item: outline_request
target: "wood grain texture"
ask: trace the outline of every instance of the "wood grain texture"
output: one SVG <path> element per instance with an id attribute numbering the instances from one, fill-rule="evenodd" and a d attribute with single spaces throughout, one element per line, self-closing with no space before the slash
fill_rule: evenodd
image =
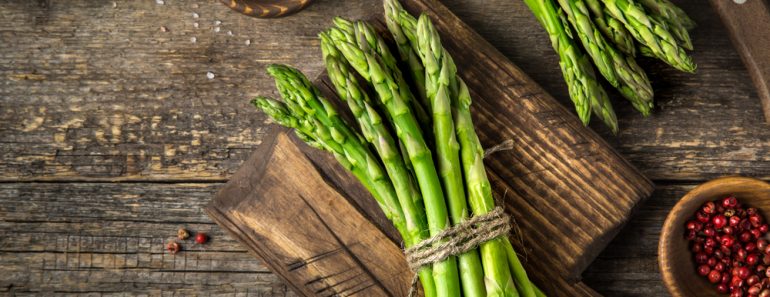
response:
<path id="1" fill-rule="evenodd" d="M 747 1 L 741 4 L 729 1 L 712 0 L 711 3 L 721 18 L 730 33 L 731 38 L 750 74 L 762 103 L 762 107 L 766 121 L 770 124 L 770 51 L 766 50 L 770 47 L 770 40 L 768 36 L 770 32 L 770 4 L 766 1 Z"/>
<path id="2" fill-rule="evenodd" d="M 263 264 L 208 219 L 202 209 L 215 192 L 221 188 L 221 183 L 172 184 L 48 183 L 0 183 L 0 284 L 0 296 L 250 296 L 283 297 L 296 296 Z M 165 243 L 174 238 L 179 227 L 209 234 L 212 241 L 202 247 L 190 241 L 183 242 L 183 252 L 172 256 L 164 250 Z"/>
<path id="3" fill-rule="evenodd" d="M 197 211 L 201 222 L 209 222 L 200 209 L 225 182 L 270 133 L 262 116 L 246 103 L 246 99 L 258 94 L 269 95 L 275 89 L 263 70 L 268 63 L 294 64 L 313 77 L 323 69 L 315 34 L 330 24 L 333 14 L 358 19 L 380 9 L 380 0 L 342 1 L 318 0 L 297 15 L 265 21 L 237 14 L 215 1 L 165 0 L 165 6 L 152 1 L 38 1 L 0 0 L 0 179 L 5 209 L 14 206 L 18 211 L 0 213 L 3 273 L 0 277 L 0 296 L 13 289 L 17 296 L 72 296 L 195 295 L 185 289 L 192 285 L 199 296 L 284 296 L 287 286 L 245 253 L 238 243 L 228 239 L 215 258 L 233 257 L 248 264 L 234 269 L 212 269 L 194 264 L 205 272 L 185 273 L 162 271 L 176 282 L 188 276 L 195 279 L 185 284 L 155 281 L 162 272 L 158 269 L 109 268 L 110 278 L 101 277 L 107 272 L 89 272 L 105 281 L 86 282 L 88 273 L 76 268 L 60 268 L 48 278 L 40 259 L 62 257 L 65 247 L 53 248 L 52 242 L 63 242 L 86 225 L 94 237 L 104 233 L 111 243 L 94 249 L 96 255 L 121 253 L 123 241 L 133 244 L 142 238 L 101 225 L 122 213 L 151 218 L 158 223 L 144 228 L 159 243 L 177 228 L 177 214 Z M 693 184 L 726 174 L 742 174 L 770 180 L 770 132 L 763 121 L 759 97 L 717 14 L 699 0 L 673 0 L 699 23 L 692 35 L 696 50 L 692 53 L 699 67 L 697 75 L 681 74 L 657 61 L 641 60 L 653 82 L 659 107 L 645 120 L 615 93 L 610 94 L 621 122 L 621 134 L 614 138 L 598 123 L 591 127 L 660 187 L 584 274 L 585 282 L 605 296 L 667 296 L 658 272 L 656 258 L 657 238 L 666 213 Z M 495 0 L 443 0 L 446 6 L 523 70 L 568 109 L 571 105 L 555 56 L 546 35 L 521 1 Z M 70 223 L 57 223 L 57 233 L 43 233 L 31 242 L 51 244 L 47 253 L 28 249 L 29 241 L 9 241 L 25 231 L 48 229 L 47 215 Z M 17 219 L 36 212 L 33 221 L 5 221 L 10 212 Z M 90 209 L 87 198 L 112 203 Z M 262 275 L 243 282 L 236 281 L 258 269 Z M 142 195 L 145 199 L 129 205 L 125 196 Z M 89 212 L 99 212 L 100 220 L 82 221 Z M 42 197 L 30 205 L 19 203 L 34 195 Z M 229 238 L 212 224 L 216 237 Z M 210 81 L 205 77 L 208 70 L 217 76 Z M 181 182 L 201 182 L 193 188 Z M 223 22 L 215 33 L 216 20 Z"/>
<path id="4" fill-rule="evenodd" d="M 192 184 L 158 183 L 1 183 L 0 188 L 0 263 L 3 273 L 0 279 L 0 294 L 61 296 L 108 296 L 177 295 L 194 296 L 189 290 L 195 290 L 199 296 L 264 296 L 273 297 L 296 296 L 264 263 L 246 252 L 243 245 L 213 223 L 202 210 L 216 192 L 223 187 L 221 183 L 198 183 Z M 584 282 L 605 296 L 629 296 L 633 297 L 668 296 L 659 274 L 656 255 L 660 228 L 675 202 L 695 185 L 659 185 L 654 194 L 584 274 Z M 203 230 L 211 234 L 212 241 L 204 252 L 192 245 L 194 252 L 184 252 L 173 257 L 163 252 L 163 243 L 173 237 L 178 226 L 186 226 L 193 230 Z M 185 269 L 169 270 L 175 266 Z"/>
<path id="5" fill-rule="evenodd" d="M 247 15 L 259 18 L 270 18 L 283 17 L 297 12 L 301 10 L 312 2 L 312 0 L 219 0 L 224 4 L 234 10 Z"/>
<path id="6" fill-rule="evenodd" d="M 330 24 L 333 14 L 359 19 L 381 8 L 378 0 L 340 2 L 320 0 L 294 16 L 270 20 L 254 19 L 232 12 L 220 3 L 171 0 L 159 6 L 153 1 L 118 1 L 116 9 L 110 3 L 78 0 L 66 4 L 55 2 L 9 1 L 0 3 L 0 43 L 0 79 L 0 145 L 0 181 L 87 180 L 176 180 L 225 181 L 264 139 L 264 117 L 248 106 L 247 99 L 259 94 L 275 94 L 272 82 L 263 72 L 268 63 L 285 63 L 298 66 L 313 78 L 323 67 L 315 34 Z M 654 60 L 640 61 L 653 81 L 659 108 L 648 118 L 643 118 L 616 94 L 612 93 L 622 132 L 615 138 L 599 125 L 592 125 L 612 146 L 653 180 L 701 181 L 725 174 L 744 174 L 770 179 L 770 129 L 763 123 L 759 100 L 750 78 L 716 13 L 698 1 L 673 1 L 683 7 L 699 25 L 692 33 L 699 73 L 692 75 L 678 72 Z M 549 39 L 522 2 L 497 0 L 473 1 L 448 0 L 443 3 L 569 109 L 571 104 Z M 214 32 L 214 21 L 222 21 L 220 32 Z M 211 80 L 205 78 L 208 70 L 217 76 Z"/>
<path id="7" fill-rule="evenodd" d="M 367 213 L 376 212 L 378 216 L 383 216 L 377 205 L 370 202 L 374 199 L 364 191 L 359 192 L 364 195 L 344 196 L 338 181 L 351 182 L 356 180 L 343 168 L 333 163 L 319 163 L 319 161 L 335 161 L 316 158 L 312 164 L 303 151 L 311 149 L 296 138 L 292 140 L 282 132 L 251 157 L 216 196 L 206 209 L 212 218 L 263 260 L 301 296 L 406 296 L 412 274 L 409 270 L 398 238 L 390 238 L 383 230 L 394 229 L 388 221 L 369 220 Z M 601 296 L 583 283 L 571 284 L 563 278 L 553 277 L 552 269 L 532 275 L 541 288 L 553 296 Z M 512 240 L 529 241 L 529 238 L 516 237 Z"/>

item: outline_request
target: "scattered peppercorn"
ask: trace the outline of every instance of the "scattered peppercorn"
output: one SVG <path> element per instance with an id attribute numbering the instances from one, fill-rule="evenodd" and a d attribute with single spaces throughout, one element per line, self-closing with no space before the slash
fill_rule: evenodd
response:
<path id="1" fill-rule="evenodd" d="M 181 240 L 185 240 L 185 239 L 189 238 L 190 234 L 189 233 L 186 229 L 182 228 L 180 228 L 177 233 L 177 238 Z"/>
<path id="2" fill-rule="evenodd" d="M 179 252 L 181 249 L 181 245 L 178 243 L 174 241 L 170 241 L 167 245 L 166 248 L 171 254 L 175 254 Z"/>
<path id="3" fill-rule="evenodd" d="M 199 244 L 205 244 L 208 240 L 208 236 L 204 233 L 200 232 L 196 234 L 195 238 L 195 242 Z"/>

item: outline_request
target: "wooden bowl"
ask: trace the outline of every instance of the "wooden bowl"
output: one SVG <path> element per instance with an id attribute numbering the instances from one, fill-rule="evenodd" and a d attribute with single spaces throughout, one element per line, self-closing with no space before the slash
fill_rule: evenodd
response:
<path id="1" fill-rule="evenodd" d="M 667 217 L 661 233 L 658 250 L 659 267 L 665 284 L 670 293 L 675 297 L 684 296 L 697 296 L 701 297 L 714 296 L 728 296 L 724 294 L 718 294 L 715 289 L 715 285 L 709 283 L 705 278 L 698 275 L 692 254 L 689 250 L 689 245 L 685 237 L 685 224 L 703 203 L 723 198 L 731 194 L 735 195 L 742 204 L 759 209 L 764 218 L 770 218 L 770 184 L 753 178 L 737 177 L 724 177 L 707 182 L 695 188 L 685 195 L 674 207 Z"/>
<path id="2" fill-rule="evenodd" d="M 286 16 L 296 12 L 306 7 L 313 0 L 219 0 L 224 4 L 234 10 L 253 17 L 262 18 L 274 18 Z"/>

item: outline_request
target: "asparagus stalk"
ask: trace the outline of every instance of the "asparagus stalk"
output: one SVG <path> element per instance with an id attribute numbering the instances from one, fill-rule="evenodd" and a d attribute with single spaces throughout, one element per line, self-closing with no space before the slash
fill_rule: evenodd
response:
<path id="1" fill-rule="evenodd" d="M 452 116 L 449 83 L 457 74 L 448 55 L 441 45 L 439 36 L 428 17 L 423 14 L 417 23 L 417 37 L 418 45 L 417 49 L 424 65 L 427 96 L 431 103 L 433 130 L 435 140 L 438 167 L 453 224 L 459 224 L 468 218 L 466 198 L 459 157 L 459 144 L 456 139 L 454 123 Z M 458 256 L 463 293 L 464 297 L 481 296 L 487 295 L 484 285 L 482 265 L 477 251 L 473 250 Z M 497 292 L 493 291 L 489 294 L 494 296 Z M 497 280 L 488 276 L 493 281 Z"/>
<path id="2" fill-rule="evenodd" d="M 390 132 L 377 111 L 371 106 L 371 102 L 366 92 L 358 83 L 349 66 L 340 52 L 334 47 L 329 36 L 325 32 L 320 34 L 323 55 L 329 77 L 341 98 L 346 102 L 360 126 L 364 136 L 374 147 L 379 154 L 394 186 L 405 217 L 407 236 L 404 236 L 405 245 L 409 247 L 428 238 L 427 228 L 424 213 L 415 204 L 415 197 L 420 195 L 408 170 L 401 155 L 400 150 Z M 436 296 L 431 267 L 424 267 L 419 272 L 420 277 L 426 296 Z"/>
<path id="3" fill-rule="evenodd" d="M 696 69 L 691 57 L 687 55 L 683 48 L 679 46 L 674 38 L 664 25 L 655 19 L 648 17 L 644 9 L 637 3 L 633 0 L 602 0 L 606 6 L 607 12 L 615 18 L 624 23 L 625 26 L 638 42 L 650 48 L 653 54 L 660 59 L 672 66 L 682 71 L 694 73 Z"/>
<path id="4" fill-rule="evenodd" d="M 634 39 L 622 23 L 608 15 L 605 11 L 604 5 L 599 2 L 599 0 L 586 0 L 585 3 L 592 12 L 594 22 L 598 28 L 604 35 L 607 38 L 613 42 L 620 51 L 634 58 L 636 54 L 636 49 L 634 45 Z"/>
<path id="5" fill-rule="evenodd" d="M 583 0 L 558 0 L 562 8 L 566 13 L 569 21 L 575 29 L 576 34 L 593 60 L 600 72 L 612 86 L 616 87 L 624 97 L 631 101 L 634 107 L 646 116 L 650 113 L 653 103 L 653 93 L 651 85 L 645 73 L 633 58 L 627 57 L 605 40 L 603 36 L 591 20 L 588 7 Z"/>
<path id="6" fill-rule="evenodd" d="M 369 47 L 361 48 L 344 40 L 334 39 L 335 45 L 361 76 L 367 78 L 374 86 L 375 90 L 393 122 L 397 132 L 398 137 L 405 147 L 416 176 L 425 206 L 430 235 L 434 236 L 449 226 L 449 219 L 440 180 L 433 162 L 431 151 L 427 145 L 421 129 L 409 105 L 402 97 L 402 89 L 407 86 L 396 81 L 397 75 L 387 67 L 380 56 Z M 453 256 L 446 260 L 433 265 L 433 274 L 438 296 L 459 296 L 460 292 L 456 260 Z"/>
<path id="7" fill-rule="evenodd" d="M 416 31 L 416 20 L 411 18 L 409 23 L 400 24 L 397 20 L 400 20 L 399 15 L 402 11 L 400 4 L 396 1 L 384 1 L 386 25 L 393 38 L 397 45 L 401 61 L 408 66 L 412 80 L 415 84 L 416 90 L 423 106 L 427 109 L 431 106 L 425 87 L 425 70 L 416 49 L 411 46 L 411 42 L 416 38 L 414 35 Z"/>
<path id="8" fill-rule="evenodd" d="M 685 25 L 677 21 L 679 20 L 666 18 L 665 16 L 657 14 L 653 12 L 649 15 L 651 19 L 655 20 L 657 23 L 662 25 L 665 29 L 669 31 L 676 41 L 678 45 L 686 49 L 690 50 L 694 49 L 689 34 L 688 30 Z"/>
<path id="9" fill-rule="evenodd" d="M 695 28 L 695 23 L 683 10 L 667 0 L 640 0 L 640 1 L 650 14 L 657 17 L 664 22 L 667 23 L 672 33 L 681 46 L 689 50 L 692 50 L 692 41 L 690 41 L 690 34 L 686 31 Z"/>
<path id="10" fill-rule="evenodd" d="M 410 39 L 412 47 L 420 54 L 426 69 L 426 88 L 433 103 L 434 127 L 445 121 L 438 120 L 435 115 L 443 112 L 435 107 L 444 108 L 447 103 L 443 98 L 448 90 L 454 118 L 453 122 L 458 139 L 465 137 L 465 145 L 461 142 L 461 151 L 464 157 L 473 157 L 476 152 L 483 158 L 483 152 L 480 148 L 473 126 L 469 108 L 471 98 L 467 88 L 456 73 L 456 67 L 451 57 L 441 44 L 440 37 L 427 16 L 423 15 L 417 22 L 412 15 L 406 12 L 397 0 L 385 0 L 386 18 L 394 17 L 393 21 L 399 24 L 405 36 L 416 36 Z M 516 289 L 513 285 L 506 261 L 507 256 L 497 241 L 507 241 L 506 237 L 482 244 L 481 248 L 488 296 L 517 296 Z M 447 162 L 450 169 L 462 167 L 466 172 L 466 188 L 473 212 L 478 215 L 484 214 L 494 209 L 494 202 L 491 197 L 491 186 L 489 196 L 474 195 L 471 190 L 480 182 L 479 173 L 486 181 L 486 173 L 481 162 L 481 173 L 476 170 L 476 174 L 468 175 L 471 163 L 466 164 L 467 158 L 463 160 L 462 166 L 458 166 L 457 151 L 448 152 L 453 148 L 443 149 L 439 147 L 439 160 L 443 159 L 440 155 L 444 152 L 452 162 Z M 521 293 L 525 296 L 533 296 L 530 283 L 523 268 L 518 272 L 523 272 L 523 278 L 519 279 L 524 289 Z M 467 214 L 463 213 L 459 206 L 465 207 L 465 201 L 459 201 L 453 206 L 450 198 L 450 208 L 458 210 L 456 217 L 464 218 Z M 455 142 L 452 136 L 441 137 L 436 133 L 437 144 Z M 444 176 L 446 180 L 456 175 L 449 174 Z M 466 125 L 460 128 L 461 123 Z"/>
<path id="11" fill-rule="evenodd" d="M 579 50 L 563 15 L 550 0 L 523 0 L 546 30 L 550 36 L 553 47 L 560 57 L 560 65 L 572 100 L 575 105 L 578 115 L 586 126 L 589 122 L 592 109 L 613 132 L 617 132 L 617 121 L 606 93 L 597 80 L 593 69 L 586 55 Z"/>
<path id="12" fill-rule="evenodd" d="M 527 276 L 526 271 L 518 258 L 518 256 L 509 240 L 505 240 L 504 242 L 509 265 L 516 285 L 520 292 L 527 292 L 521 295 L 533 297 L 537 295 L 537 290 L 536 286 L 529 281 Z"/>
<path id="13" fill-rule="evenodd" d="M 384 65 L 393 75 L 395 81 L 400 85 L 399 89 L 400 95 L 407 104 L 412 108 L 417 119 L 424 128 L 430 127 L 430 116 L 425 107 L 415 99 L 397 64 L 398 63 L 386 44 L 369 24 L 362 22 L 358 22 L 354 23 L 341 17 L 334 18 L 335 28 L 331 28 L 329 36 L 336 42 L 345 42 L 353 44 L 362 49 L 370 50 L 377 54 L 381 59 Z M 357 71 L 362 72 L 359 68 L 364 66 L 350 62 Z M 366 75 L 361 74 L 363 78 L 370 82 L 370 78 Z"/>
<path id="14" fill-rule="evenodd" d="M 483 162 L 484 152 L 474 128 L 470 110 L 472 100 L 467 87 L 463 80 L 458 78 L 457 83 L 458 93 L 453 102 L 453 111 L 455 115 L 456 131 L 461 147 L 461 157 L 469 201 L 472 210 L 475 216 L 485 214 L 493 210 L 495 206 L 490 183 Z M 505 236 L 485 243 L 481 245 L 482 262 L 485 266 L 485 274 L 492 273 L 487 269 L 487 265 L 498 265 L 493 273 L 511 278 L 511 270 L 516 280 L 516 284 L 511 280 L 503 286 L 511 288 L 515 286 L 519 286 L 521 295 L 525 297 L 534 297 L 533 285 L 522 268 L 518 266 L 508 267 L 506 260 L 519 262 L 515 252 L 510 254 L 506 252 L 506 243 L 509 239 Z M 510 269 L 510 271 L 500 271 L 496 269 Z M 506 259 L 510 257 L 516 257 L 516 259 Z"/>

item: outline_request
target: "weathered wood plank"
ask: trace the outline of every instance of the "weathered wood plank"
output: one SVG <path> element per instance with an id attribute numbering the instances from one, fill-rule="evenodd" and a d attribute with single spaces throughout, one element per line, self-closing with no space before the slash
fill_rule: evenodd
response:
<path id="1" fill-rule="evenodd" d="M 0 278 L 0 295 L 11 292 L 21 296 L 51 292 L 68 292 L 81 295 L 102 293 L 106 296 L 124 291 L 130 295 L 150 294 L 154 295 L 169 294 L 185 295 L 186 290 L 197 290 L 200 296 L 216 295 L 231 296 L 260 296 L 296 296 L 258 260 L 246 253 L 241 245 L 209 221 L 202 209 L 222 184 L 98 183 L 73 184 L 63 183 L 0 183 L 0 266 L 3 272 Z M 675 203 L 692 185 L 670 185 L 662 184 L 614 240 L 584 274 L 584 282 L 605 296 L 667 296 L 658 273 L 656 256 L 658 235 L 665 216 Z M 212 241 L 203 249 L 187 243 L 190 250 L 171 257 L 162 250 L 165 240 L 172 238 L 180 225 L 211 233 Z"/>
<path id="2" fill-rule="evenodd" d="M 259 20 L 237 14 L 215 2 L 195 3 L 184 0 L 166 1 L 164 6 L 149 0 L 116 3 L 78 0 L 61 2 L 7 1 L 0 3 L 0 103 L 0 180 L 226 180 L 264 138 L 264 117 L 247 105 L 247 98 L 257 94 L 275 94 L 271 82 L 263 72 L 268 63 L 296 64 L 312 78 L 322 70 L 315 34 L 329 24 L 332 14 L 360 18 L 379 8 L 379 0 L 353 1 L 344 5 L 331 1 L 318 1 L 297 15 L 275 20 Z M 716 14 L 697 0 L 678 1 L 700 25 L 693 33 L 699 72 L 695 75 L 679 73 L 661 63 L 646 60 L 642 63 L 653 79 L 660 108 L 646 120 L 614 94 L 622 132 L 615 138 L 598 124 L 591 126 L 652 179 L 701 180 L 728 173 L 770 177 L 770 130 L 762 123 L 759 102 L 750 79 Z M 449 0 L 444 3 L 566 106 L 570 106 L 556 58 L 543 31 L 521 1 L 471 1 Z M 222 21 L 219 32 L 214 32 L 216 19 Z M 206 76 L 208 70 L 216 75 L 210 81 Z"/>
<path id="3" fill-rule="evenodd" d="M 0 272 L 0 294 L 55 296 L 53 295 L 106 296 L 124 294 L 162 296 L 174 295 L 193 296 L 296 296 L 260 262 L 209 220 L 201 209 L 222 184 L 112 184 L 24 183 L 20 184 L 0 184 Z M 164 250 L 165 243 L 175 237 L 176 231 L 180 226 L 210 234 L 212 240 L 207 245 L 197 245 L 190 241 L 183 242 L 184 251 L 174 256 Z"/>

